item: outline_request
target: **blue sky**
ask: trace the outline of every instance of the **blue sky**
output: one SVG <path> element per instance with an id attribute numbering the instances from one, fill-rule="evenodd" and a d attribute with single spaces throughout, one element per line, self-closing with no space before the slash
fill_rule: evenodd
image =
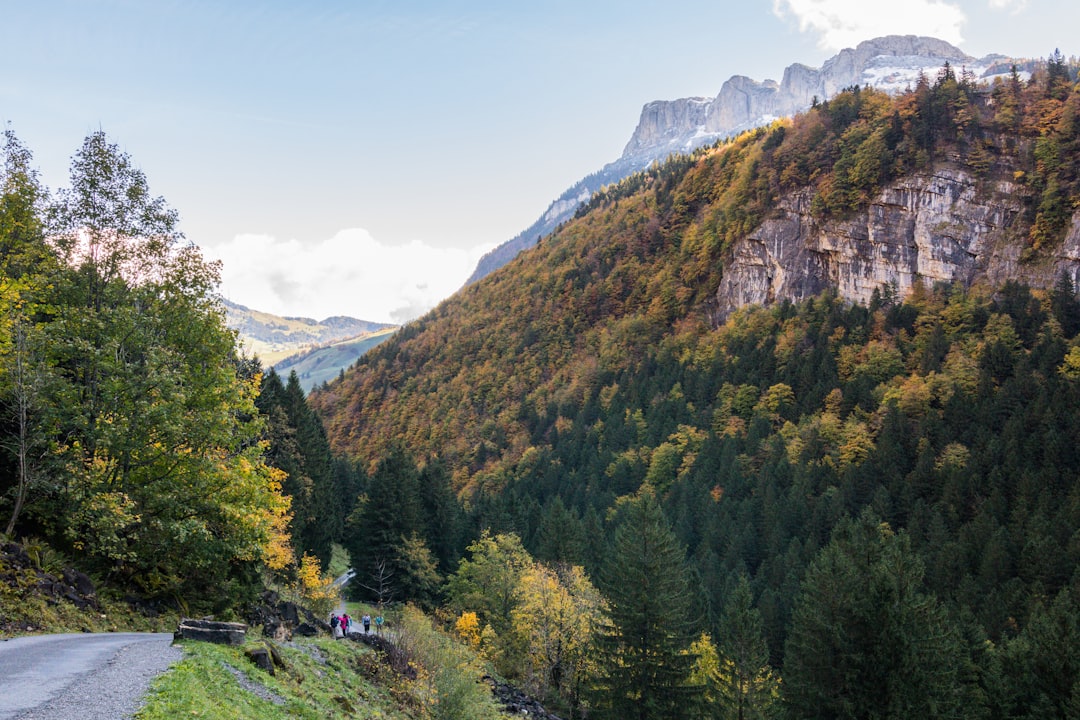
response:
<path id="1" fill-rule="evenodd" d="M 0 78 L 0 116 L 31 149 L 49 187 L 65 186 L 70 157 L 88 132 L 103 128 L 147 174 L 152 188 L 180 212 L 182 230 L 209 255 L 224 260 L 224 294 L 234 301 L 275 313 L 321 317 L 340 313 L 384 322 L 411 318 L 460 286 L 481 253 L 526 228 L 565 187 L 619 156 L 647 101 L 716 94 L 727 77 L 778 78 L 793 61 L 816 66 L 840 49 L 888 33 L 936 35 L 975 55 L 1047 56 L 1057 46 L 1067 55 L 1080 54 L 1073 30 L 1080 25 L 1080 3 L 1070 0 L 763 0 L 758 1 L 538 0 L 529 3 L 450 0 L 446 2 L 182 0 L 0 0 L 4 44 Z"/>

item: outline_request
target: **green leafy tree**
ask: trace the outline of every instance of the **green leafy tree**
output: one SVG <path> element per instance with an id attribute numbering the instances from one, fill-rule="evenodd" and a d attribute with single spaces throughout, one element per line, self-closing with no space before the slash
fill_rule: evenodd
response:
<path id="1" fill-rule="evenodd" d="M 693 624 L 689 616 L 692 602 L 684 551 L 679 545 L 650 486 L 646 485 L 623 505 L 622 520 L 616 531 L 614 545 L 600 575 L 601 587 L 609 606 L 609 621 L 600 633 L 599 643 L 602 660 L 601 676 L 593 694 L 595 706 L 602 717 L 649 719 L 686 717 L 697 711 L 702 688 L 689 682 L 694 659 L 687 651 L 692 641 Z"/>
<path id="2" fill-rule="evenodd" d="M 552 567 L 538 562 L 521 576 L 517 592 L 519 602 L 512 612 L 514 642 L 520 646 L 521 664 L 520 674 L 530 692 L 542 698 L 560 697 L 569 703 L 575 718 L 580 711 L 582 689 L 595 673 L 594 639 L 603 615 L 604 605 L 602 597 L 579 566 L 564 565 Z"/>
<path id="3" fill-rule="evenodd" d="M 219 271 L 176 231 L 176 213 L 150 194 L 145 175 L 101 132 L 90 134 L 72 161 L 71 188 L 60 193 L 50 212 L 50 235 L 63 261 L 54 275 L 47 311 L 42 313 L 42 339 L 51 376 L 43 427 L 56 440 L 64 471 L 57 490 L 34 509 L 68 546 L 87 555 L 89 566 L 139 586 L 149 594 L 207 592 L 218 601 L 231 601 L 214 591 L 242 576 L 251 579 L 245 568 L 262 559 L 275 540 L 280 541 L 288 503 L 279 495 L 279 474 L 264 464 L 257 441 L 261 430 L 254 403 L 257 379 L 243 373 L 235 355 L 234 336 L 225 326 L 223 310 L 214 294 Z"/>
<path id="4" fill-rule="evenodd" d="M 786 647 L 784 668 L 785 700 L 793 718 L 950 718 L 972 713 L 976 709 L 967 706 L 959 675 L 965 661 L 956 633 L 947 620 L 944 608 L 935 598 L 922 592 L 923 565 L 911 550 L 906 534 L 896 534 L 867 510 L 858 519 L 843 522 L 807 572 L 795 607 Z"/>
<path id="5" fill-rule="evenodd" d="M 458 612 L 469 611 L 476 612 L 481 622 L 490 625 L 499 637 L 506 636 L 512 626 L 512 613 L 518 602 L 518 588 L 522 575 L 534 566 L 533 559 L 524 548 L 519 537 L 512 533 L 492 534 L 485 530 L 478 539 L 467 547 L 468 557 L 462 559 L 456 572 L 450 576 L 445 591 L 451 606 Z"/>
<path id="6" fill-rule="evenodd" d="M 43 490 L 51 474 L 47 466 L 49 444 L 40 421 L 46 409 L 43 404 L 48 372 L 42 356 L 40 330 L 37 318 L 46 296 L 48 281 L 56 265 L 54 256 L 47 250 L 42 208 L 47 196 L 31 164 L 32 156 L 11 130 L 6 130 L 0 179 L 0 401 L 5 412 L 0 418 L 0 427 L 4 427 L 2 446 L 7 455 L 0 462 L 11 462 L 10 469 L 0 474 L 0 505 L 7 505 L 9 512 L 4 535 L 13 535 L 25 503 Z"/>
<path id="7" fill-rule="evenodd" d="M 433 607 L 439 586 L 442 582 L 434 555 L 417 532 L 414 532 L 402 540 L 397 549 L 395 566 L 400 574 L 397 583 L 403 597 L 415 602 L 422 607 L 429 609 Z"/>

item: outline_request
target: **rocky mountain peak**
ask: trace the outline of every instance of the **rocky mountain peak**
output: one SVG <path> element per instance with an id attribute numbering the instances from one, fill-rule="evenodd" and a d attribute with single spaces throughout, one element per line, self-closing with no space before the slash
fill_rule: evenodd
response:
<path id="1" fill-rule="evenodd" d="M 474 282 L 505 264 L 572 216 L 577 207 L 603 186 L 612 184 L 674 153 L 686 153 L 716 141 L 808 109 L 815 99 L 826 100 L 846 87 L 868 85 L 887 92 L 899 92 L 916 83 L 920 72 L 932 78 L 947 62 L 985 79 L 1002 70 L 1004 56 L 995 55 L 976 60 L 951 44 L 935 38 L 910 35 L 893 35 L 868 40 L 838 53 L 817 68 L 798 63 L 787 66 L 779 83 L 773 80 L 760 81 L 739 74 L 726 80 L 715 98 L 694 97 L 645 103 L 637 126 L 620 158 L 567 189 L 532 226 L 483 257 L 468 282 Z"/>

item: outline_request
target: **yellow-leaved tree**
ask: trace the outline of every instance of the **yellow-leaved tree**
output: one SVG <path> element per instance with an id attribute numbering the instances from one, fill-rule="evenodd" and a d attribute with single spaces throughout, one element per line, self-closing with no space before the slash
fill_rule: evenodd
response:
<path id="1" fill-rule="evenodd" d="M 596 661 L 593 652 L 595 636 L 603 616 L 605 605 L 602 597 L 592 584 L 581 566 L 551 566 L 536 564 L 521 576 L 518 587 L 518 603 L 512 613 L 514 642 L 520 658 L 522 677 L 527 688 L 541 697 L 560 696 L 576 708 L 581 703 L 581 693 L 587 681 L 595 672 Z"/>

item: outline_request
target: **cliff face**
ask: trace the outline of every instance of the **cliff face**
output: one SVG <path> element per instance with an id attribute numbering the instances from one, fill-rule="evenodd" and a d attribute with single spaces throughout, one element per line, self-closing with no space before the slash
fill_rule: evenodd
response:
<path id="1" fill-rule="evenodd" d="M 781 199 L 777 214 L 736 244 L 716 294 L 720 318 L 749 303 L 771 304 L 783 300 L 800 301 L 834 286 L 845 299 L 866 303 L 875 289 L 893 283 L 901 297 L 909 292 L 914 284 L 957 281 L 967 285 L 983 280 L 996 285 L 1011 279 L 1036 287 L 1051 287 L 1063 271 L 1076 283 L 1080 274 L 1080 212 L 1075 215 L 1068 235 L 1059 247 L 1022 261 L 1027 224 L 1022 220 L 1023 190 L 1007 179 L 979 183 L 963 170 L 942 168 L 933 172 L 909 176 L 885 188 L 866 209 L 845 220 L 817 221 L 810 213 L 811 190 L 804 190 Z"/>
<path id="2" fill-rule="evenodd" d="M 797 63 L 786 68 L 781 83 L 770 80 L 759 81 L 743 76 L 733 76 L 725 82 L 714 99 L 695 98 L 651 102 L 644 107 L 638 126 L 624 150 L 622 162 L 638 159 L 637 165 L 642 167 L 673 152 L 686 152 L 712 141 L 763 125 L 776 118 L 791 115 L 809 109 L 815 97 L 824 100 L 853 85 L 869 85 L 888 92 L 897 92 L 914 85 L 921 71 L 932 78 L 947 61 L 959 69 L 962 65 L 978 76 L 985 74 L 1001 56 L 991 56 L 978 61 L 946 42 L 932 38 L 909 35 L 880 37 L 860 43 L 856 48 L 843 50 L 816 69 Z M 689 103 L 693 103 L 694 113 L 685 112 Z"/>
<path id="3" fill-rule="evenodd" d="M 816 69 L 800 63 L 787 66 L 780 84 L 772 80 L 759 81 L 742 75 L 728 78 L 715 98 L 699 97 L 652 101 L 643 107 L 639 122 L 621 157 L 567 189 L 533 225 L 482 258 L 467 285 L 502 266 L 573 215 L 574 210 L 594 192 L 675 153 L 685 153 L 718 140 L 808 109 L 815 96 L 823 100 L 851 85 L 869 85 L 887 92 L 898 92 L 915 83 L 920 70 L 932 78 L 946 61 L 986 78 L 1004 56 L 991 56 L 978 61 L 946 42 L 932 38 L 912 36 L 888 36 L 866 41 L 851 49 L 845 49 Z"/>

